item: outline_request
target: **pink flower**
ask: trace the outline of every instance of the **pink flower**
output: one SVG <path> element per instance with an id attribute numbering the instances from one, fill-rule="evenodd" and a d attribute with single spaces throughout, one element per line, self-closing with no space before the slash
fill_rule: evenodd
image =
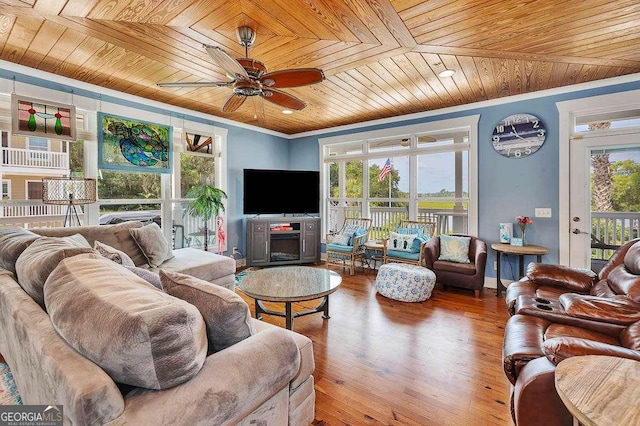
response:
<path id="1" fill-rule="evenodd" d="M 514 219 L 516 219 L 518 223 L 521 227 L 532 224 L 533 223 L 530 217 L 526 216 L 518 216 Z"/>

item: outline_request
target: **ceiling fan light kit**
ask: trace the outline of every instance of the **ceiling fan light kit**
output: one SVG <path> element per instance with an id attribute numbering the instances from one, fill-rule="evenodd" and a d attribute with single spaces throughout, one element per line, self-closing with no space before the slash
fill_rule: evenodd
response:
<path id="1" fill-rule="evenodd" d="M 230 81 L 220 82 L 190 82 L 158 83 L 158 87 L 231 87 L 233 92 L 222 108 L 222 112 L 229 113 L 235 111 L 244 103 L 247 97 L 258 96 L 270 102 L 290 110 L 303 110 L 307 104 L 294 96 L 278 89 L 305 86 L 318 83 L 325 79 L 323 71 L 315 68 L 287 69 L 268 73 L 266 65 L 262 62 L 248 57 L 248 49 L 255 42 L 256 34 L 255 30 L 247 26 L 240 26 L 236 32 L 238 42 L 245 47 L 245 57 L 236 59 L 227 54 L 224 50 L 217 46 L 203 45 L 205 50 L 216 64 L 224 70 Z"/>

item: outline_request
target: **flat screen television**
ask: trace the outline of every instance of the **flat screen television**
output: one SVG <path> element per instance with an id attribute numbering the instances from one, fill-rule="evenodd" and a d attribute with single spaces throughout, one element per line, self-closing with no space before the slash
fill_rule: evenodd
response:
<path id="1" fill-rule="evenodd" d="M 243 214 L 319 214 L 320 189 L 319 172 L 315 171 L 283 170 L 255 169 L 244 169 Z"/>

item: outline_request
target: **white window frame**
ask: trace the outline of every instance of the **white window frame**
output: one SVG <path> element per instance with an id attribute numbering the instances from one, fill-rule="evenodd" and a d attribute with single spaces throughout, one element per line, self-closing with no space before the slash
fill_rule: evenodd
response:
<path id="1" fill-rule="evenodd" d="M 6 195 L 9 200 L 12 198 L 11 191 L 11 180 L 4 180 L 3 178 L 2 183 L 2 197 L 3 201 L 5 198 L 4 198 Z M 7 189 L 6 193 L 5 191 L 5 186 L 6 184 Z"/>
<path id="2" fill-rule="evenodd" d="M 319 165 L 321 184 L 321 211 L 325 213 L 322 217 L 323 236 L 329 228 L 328 206 L 329 183 L 328 164 L 336 161 L 363 160 L 365 173 L 364 178 L 368 176 L 369 165 L 367 160 L 373 158 L 385 158 L 394 154 L 398 156 L 409 155 L 414 167 L 410 167 L 410 197 L 399 201 L 410 203 L 410 217 L 415 216 L 417 203 L 417 155 L 422 153 L 439 152 L 447 152 L 467 148 L 469 153 L 469 177 L 468 234 L 477 236 L 478 228 L 478 124 L 480 115 L 472 115 L 463 117 L 434 121 L 412 125 L 396 127 L 318 139 L 320 151 Z M 468 128 L 468 142 L 443 146 L 417 148 L 416 134 L 432 133 L 437 134 L 448 130 Z M 389 138 L 411 138 L 411 148 L 406 151 L 382 151 L 368 154 L 366 140 Z M 352 144 L 360 141 L 364 144 L 362 153 L 341 155 L 327 155 L 329 145 Z M 361 201 L 361 217 L 368 217 L 369 200 L 368 195 L 368 179 L 363 180 L 363 198 L 355 201 Z"/>

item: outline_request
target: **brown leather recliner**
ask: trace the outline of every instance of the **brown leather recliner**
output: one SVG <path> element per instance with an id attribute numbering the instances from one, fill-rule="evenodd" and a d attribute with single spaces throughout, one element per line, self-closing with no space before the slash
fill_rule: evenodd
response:
<path id="1" fill-rule="evenodd" d="M 526 276 L 519 281 L 510 284 L 507 289 L 505 298 L 509 314 L 514 315 L 517 311 L 519 297 L 521 304 L 523 299 L 532 300 L 536 298 L 557 302 L 562 294 L 571 293 L 586 294 L 603 298 L 616 299 L 625 296 L 640 304 L 640 286 L 635 286 L 635 281 L 640 274 L 640 239 L 634 239 L 621 246 L 612 256 L 602 269 L 598 275 L 589 270 L 558 265 L 537 263 L 529 263 Z"/>
<path id="2" fill-rule="evenodd" d="M 621 247 L 605 266 L 598 277 L 588 271 L 554 265 L 531 264 L 526 278 L 509 286 L 507 297 L 507 303 L 513 316 L 508 320 L 505 330 L 503 345 L 503 363 L 505 374 L 513 385 L 511 401 L 512 414 L 517 426 L 541 425 L 571 425 L 571 417 L 555 390 L 554 378 L 555 366 L 565 358 L 583 355 L 608 355 L 640 360 L 640 240 L 634 240 Z"/>
<path id="3" fill-rule="evenodd" d="M 434 237 L 427 241 L 424 247 L 423 255 L 425 263 L 425 267 L 433 271 L 436 276 L 436 282 L 446 286 L 448 285 L 458 287 L 474 290 L 475 297 L 478 298 L 484 286 L 485 273 L 487 254 L 487 247 L 485 242 L 473 236 L 457 234 L 453 235 L 467 237 L 471 237 L 468 255 L 471 263 L 461 263 L 439 260 L 440 252 L 440 237 Z"/>
<path id="4" fill-rule="evenodd" d="M 640 361 L 640 320 L 622 327 L 617 331 L 613 328 L 604 332 L 595 331 L 588 328 L 556 323 L 550 320 L 533 316 L 516 314 L 509 319 L 505 328 L 503 347 L 503 363 L 505 374 L 512 384 L 511 409 L 513 420 L 517 426 L 539 426 L 572 425 L 572 417 L 562 402 L 555 389 L 554 373 L 556 365 L 566 358 L 584 355 L 606 355 L 633 359 Z"/>

